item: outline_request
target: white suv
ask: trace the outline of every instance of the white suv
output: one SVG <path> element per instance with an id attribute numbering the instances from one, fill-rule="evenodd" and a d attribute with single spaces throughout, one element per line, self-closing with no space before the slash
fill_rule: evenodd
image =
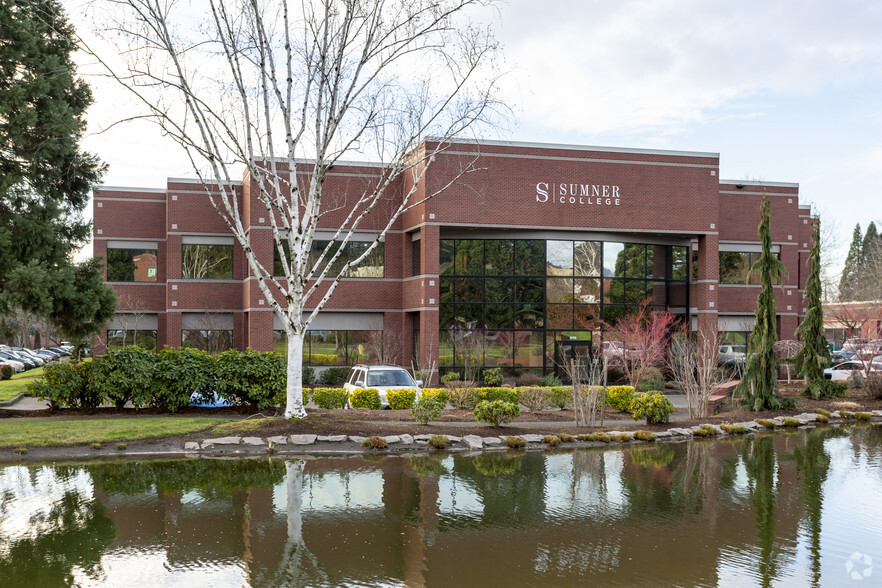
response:
<path id="1" fill-rule="evenodd" d="M 423 384 L 422 380 L 414 380 L 406 369 L 401 367 L 388 365 L 371 365 L 361 364 L 353 367 L 350 371 L 343 388 L 350 394 L 358 388 L 373 388 L 379 391 L 382 406 L 387 408 L 388 404 L 386 394 L 388 390 L 397 389 L 414 389 L 416 393 L 416 399 L 420 398 L 420 389 Z"/>

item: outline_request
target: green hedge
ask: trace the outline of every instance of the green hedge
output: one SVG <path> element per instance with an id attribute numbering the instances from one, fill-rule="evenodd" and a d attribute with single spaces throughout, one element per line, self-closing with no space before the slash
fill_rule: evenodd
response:
<path id="1" fill-rule="evenodd" d="M 517 389 L 512 388 L 492 387 L 485 387 L 476 389 L 479 401 L 491 401 L 502 400 L 516 405 L 519 403 Z"/>
<path id="2" fill-rule="evenodd" d="M 611 386 L 607 388 L 606 397 L 607 404 L 616 410 L 623 412 L 630 412 L 632 402 L 634 398 L 635 390 L 633 386 Z"/>
<path id="3" fill-rule="evenodd" d="M 329 409 L 346 408 L 348 401 L 348 394 L 346 390 L 342 388 L 317 387 L 312 390 L 312 401 L 318 407 L 324 409 Z"/>
<path id="4" fill-rule="evenodd" d="M 352 408 L 366 408 L 375 410 L 379 410 L 381 407 L 381 400 L 378 389 L 373 388 L 357 388 L 349 395 L 349 402 Z"/>
<path id="5" fill-rule="evenodd" d="M 412 388 L 405 388 L 403 389 L 392 389 L 387 391 L 386 395 L 389 408 L 395 410 L 403 410 L 412 408 L 416 399 L 416 390 Z"/>
<path id="6" fill-rule="evenodd" d="M 190 348 L 166 348 L 156 353 L 137 347 L 124 347 L 82 364 L 63 364 L 47 367 L 42 381 L 33 383 L 30 388 L 32 394 L 47 400 L 55 407 L 92 408 L 109 402 L 121 408 L 129 401 L 137 408 L 152 407 L 175 411 L 190 404 L 191 396 L 206 401 L 211 400 L 215 394 L 232 404 L 247 405 L 260 409 L 271 407 L 284 392 L 286 385 L 286 362 L 284 356 L 274 353 L 228 351 L 216 356 L 210 356 L 201 351 Z"/>

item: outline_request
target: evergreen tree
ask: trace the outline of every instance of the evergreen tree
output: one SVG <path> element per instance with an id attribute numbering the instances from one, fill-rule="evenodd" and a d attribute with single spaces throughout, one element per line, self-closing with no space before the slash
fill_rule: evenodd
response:
<path id="1" fill-rule="evenodd" d="M 861 259 L 861 267 L 873 256 L 878 248 L 879 240 L 879 234 L 875 224 L 872 220 L 868 227 L 862 243 L 860 261 Z"/>
<path id="2" fill-rule="evenodd" d="M 804 378 L 805 385 L 804 394 L 817 399 L 823 396 L 831 396 L 836 388 L 831 382 L 825 379 L 823 370 L 830 366 L 831 358 L 824 331 L 822 303 L 822 290 L 820 272 L 820 218 L 814 223 L 813 236 L 813 245 L 809 258 L 810 269 L 806 289 L 807 306 L 805 318 L 797 330 L 804 344 L 795 358 L 796 369 Z"/>
<path id="3" fill-rule="evenodd" d="M 862 256 L 862 234 L 859 222 L 855 227 L 852 240 L 844 265 L 839 285 L 839 300 L 843 302 L 852 300 L 854 291 L 855 283 Z"/>
<path id="4" fill-rule="evenodd" d="M 750 354 L 747 359 L 742 381 L 739 385 L 742 405 L 747 409 L 756 411 L 781 409 L 790 404 L 777 394 L 776 386 L 777 378 L 777 363 L 775 357 L 774 346 L 777 340 L 776 325 L 776 311 L 773 287 L 775 282 L 782 284 L 781 274 L 786 271 L 782 263 L 771 251 L 770 219 L 770 207 L 768 197 L 764 194 L 762 204 L 762 218 L 758 229 L 762 250 L 759 260 L 751 267 L 751 272 L 759 271 L 761 279 L 761 291 L 758 297 L 755 315 L 756 322 L 750 337 Z"/>
<path id="5" fill-rule="evenodd" d="M 114 314 L 115 304 L 112 289 L 100 282 L 100 266 L 93 262 L 77 266 L 70 262 L 72 252 L 87 242 L 91 232 L 90 224 L 82 218 L 82 211 L 88 203 L 90 189 L 99 179 L 105 168 L 95 156 L 82 151 L 79 144 L 85 128 L 84 113 L 93 100 L 88 86 L 76 77 L 75 66 L 70 56 L 75 47 L 73 32 L 57 0 L 3 0 L 0 4 L 0 246 L 3 262 L 0 266 L 0 316 L 15 307 L 44 316 L 56 323 L 70 325 L 69 305 L 64 302 L 77 298 L 89 302 L 92 313 L 86 317 L 78 310 L 75 315 L 89 323 L 102 322 Z M 83 272 L 94 274 L 89 279 Z"/>

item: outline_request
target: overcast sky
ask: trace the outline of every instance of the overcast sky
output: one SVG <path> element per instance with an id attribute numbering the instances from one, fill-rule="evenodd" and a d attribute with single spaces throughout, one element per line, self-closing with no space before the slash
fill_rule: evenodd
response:
<path id="1" fill-rule="evenodd" d="M 823 219 L 834 223 L 842 242 L 840 257 L 845 255 L 854 225 L 882 218 L 878 191 L 882 177 L 882 2 L 843 0 L 750 0 L 711 2 L 704 0 L 511 0 L 500 11 L 496 27 L 510 72 L 506 82 L 506 95 L 515 112 L 515 126 L 494 138 L 521 141 L 720 152 L 721 178 L 798 182 L 801 202 L 815 204 Z M 97 134 L 125 111 L 119 91 L 91 78 L 97 100 L 89 114 L 91 132 L 84 145 L 109 164 L 105 185 L 164 188 L 166 177 L 193 176 L 180 151 L 147 123 L 127 123 Z M 87 39 L 89 25 L 80 21 L 79 0 L 69 0 L 72 18 Z"/>

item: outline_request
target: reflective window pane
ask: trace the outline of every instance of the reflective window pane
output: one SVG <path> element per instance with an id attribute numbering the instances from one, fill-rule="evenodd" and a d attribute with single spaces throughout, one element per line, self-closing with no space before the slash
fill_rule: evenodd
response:
<path id="1" fill-rule="evenodd" d="M 603 276 L 608 277 L 624 277 L 625 259 L 624 244 L 613 242 L 603 242 Z"/>
<path id="2" fill-rule="evenodd" d="M 618 279 L 608 279 L 604 281 L 604 289 L 603 294 L 604 302 L 611 303 L 625 303 L 625 295 L 624 280 Z"/>
<path id="3" fill-rule="evenodd" d="M 543 367 L 543 336 L 541 332 L 531 331 L 514 331 L 512 337 L 513 345 L 514 367 Z"/>
<path id="4" fill-rule="evenodd" d="M 574 307 L 574 324 L 575 328 L 584 329 L 593 329 L 597 328 L 600 315 L 600 306 L 596 304 L 576 304 Z"/>
<path id="5" fill-rule="evenodd" d="M 573 275 L 573 241 L 548 241 L 546 245 L 546 275 L 551 276 L 569 276 Z"/>
<path id="6" fill-rule="evenodd" d="M 182 278 L 187 279 L 233 279 L 233 245 L 213 245 L 183 244 L 182 249 Z"/>
<path id="7" fill-rule="evenodd" d="M 671 249 L 672 264 L 671 279 L 676 280 L 686 280 L 688 275 L 688 249 L 684 246 L 673 246 Z"/>
<path id="8" fill-rule="evenodd" d="M 454 273 L 454 240 L 445 239 L 440 241 L 439 268 L 439 272 L 441 275 L 452 274 Z"/>
<path id="9" fill-rule="evenodd" d="M 487 304 L 484 309 L 484 322 L 488 329 L 501 329 L 512 328 L 514 325 L 514 305 L 508 304 Z"/>
<path id="10" fill-rule="evenodd" d="M 581 303 L 598 303 L 600 300 L 600 279 L 596 278 L 576 278 L 574 281 L 574 301 Z"/>
<path id="11" fill-rule="evenodd" d="M 157 250 L 149 249 L 107 249 L 107 282 L 155 282 L 157 278 Z"/>
<path id="12" fill-rule="evenodd" d="M 578 276 L 601 276 L 601 243 L 593 241 L 576 241 L 574 244 L 574 273 Z"/>
<path id="13" fill-rule="evenodd" d="M 229 349 L 233 348 L 233 330 L 211 329 L 198 329 L 196 330 L 182 330 L 182 347 L 189 347 L 199 349 L 211 354 L 220 353 Z"/>
<path id="14" fill-rule="evenodd" d="M 484 275 L 484 240 L 457 240 L 455 248 L 455 270 L 457 275 L 466 275 L 479 276 Z"/>
<path id="15" fill-rule="evenodd" d="M 455 279 L 451 277 L 442 277 L 440 280 L 440 288 L 439 295 L 441 304 L 455 301 L 454 293 Z"/>
<path id="16" fill-rule="evenodd" d="M 720 262 L 719 267 L 720 283 L 727 284 L 743 284 L 747 283 L 747 277 L 751 262 L 749 253 L 735 252 L 720 252 L 719 257 Z"/>
<path id="17" fill-rule="evenodd" d="M 484 266 L 486 275 L 513 275 L 514 251 L 514 242 L 511 240 L 484 240 L 485 250 Z"/>
<path id="18" fill-rule="evenodd" d="M 484 345 L 485 366 L 512 367 L 512 346 L 513 344 L 511 331 L 486 333 Z"/>
<path id="19" fill-rule="evenodd" d="M 540 276 L 545 274 L 545 240 L 519 240 L 515 242 L 515 272 L 517 275 Z"/>
<path id="20" fill-rule="evenodd" d="M 481 302 L 484 296 L 483 287 L 484 283 L 482 279 L 478 278 L 455 278 L 455 300 L 458 302 Z"/>
<path id="21" fill-rule="evenodd" d="M 538 329 L 543 327 L 544 322 L 543 307 L 537 304 L 517 304 L 514 308 L 514 324 L 515 328 L 521 328 Z"/>
<path id="22" fill-rule="evenodd" d="M 625 276 L 632 278 L 646 278 L 646 265 L 647 259 L 646 250 L 647 248 L 645 244 L 626 244 L 625 249 Z"/>
<path id="23" fill-rule="evenodd" d="M 552 303 L 563 303 L 572 302 L 573 298 L 573 290 L 574 286 L 572 278 L 548 278 L 546 281 L 547 295 L 547 302 Z"/>
<path id="24" fill-rule="evenodd" d="M 384 264 L 385 258 L 384 243 L 378 242 L 374 247 L 360 263 L 351 265 L 348 272 L 348 276 L 353 277 L 376 278 L 382 278 L 384 275 Z M 347 246 L 347 261 L 353 261 L 365 253 L 372 244 L 369 242 L 350 242 Z"/>
<path id="25" fill-rule="evenodd" d="M 548 304 L 546 307 L 546 324 L 548 329 L 570 329 L 573 325 L 573 306 L 569 304 Z"/>
<path id="26" fill-rule="evenodd" d="M 485 280 L 485 298 L 486 302 L 497 303 L 510 302 L 514 302 L 514 281 L 509 278 L 489 278 Z"/>
<path id="27" fill-rule="evenodd" d="M 539 303 L 543 302 L 544 292 L 543 286 L 545 281 L 541 279 L 519 279 L 514 282 L 515 297 L 515 301 L 520 302 L 528 302 Z"/>

